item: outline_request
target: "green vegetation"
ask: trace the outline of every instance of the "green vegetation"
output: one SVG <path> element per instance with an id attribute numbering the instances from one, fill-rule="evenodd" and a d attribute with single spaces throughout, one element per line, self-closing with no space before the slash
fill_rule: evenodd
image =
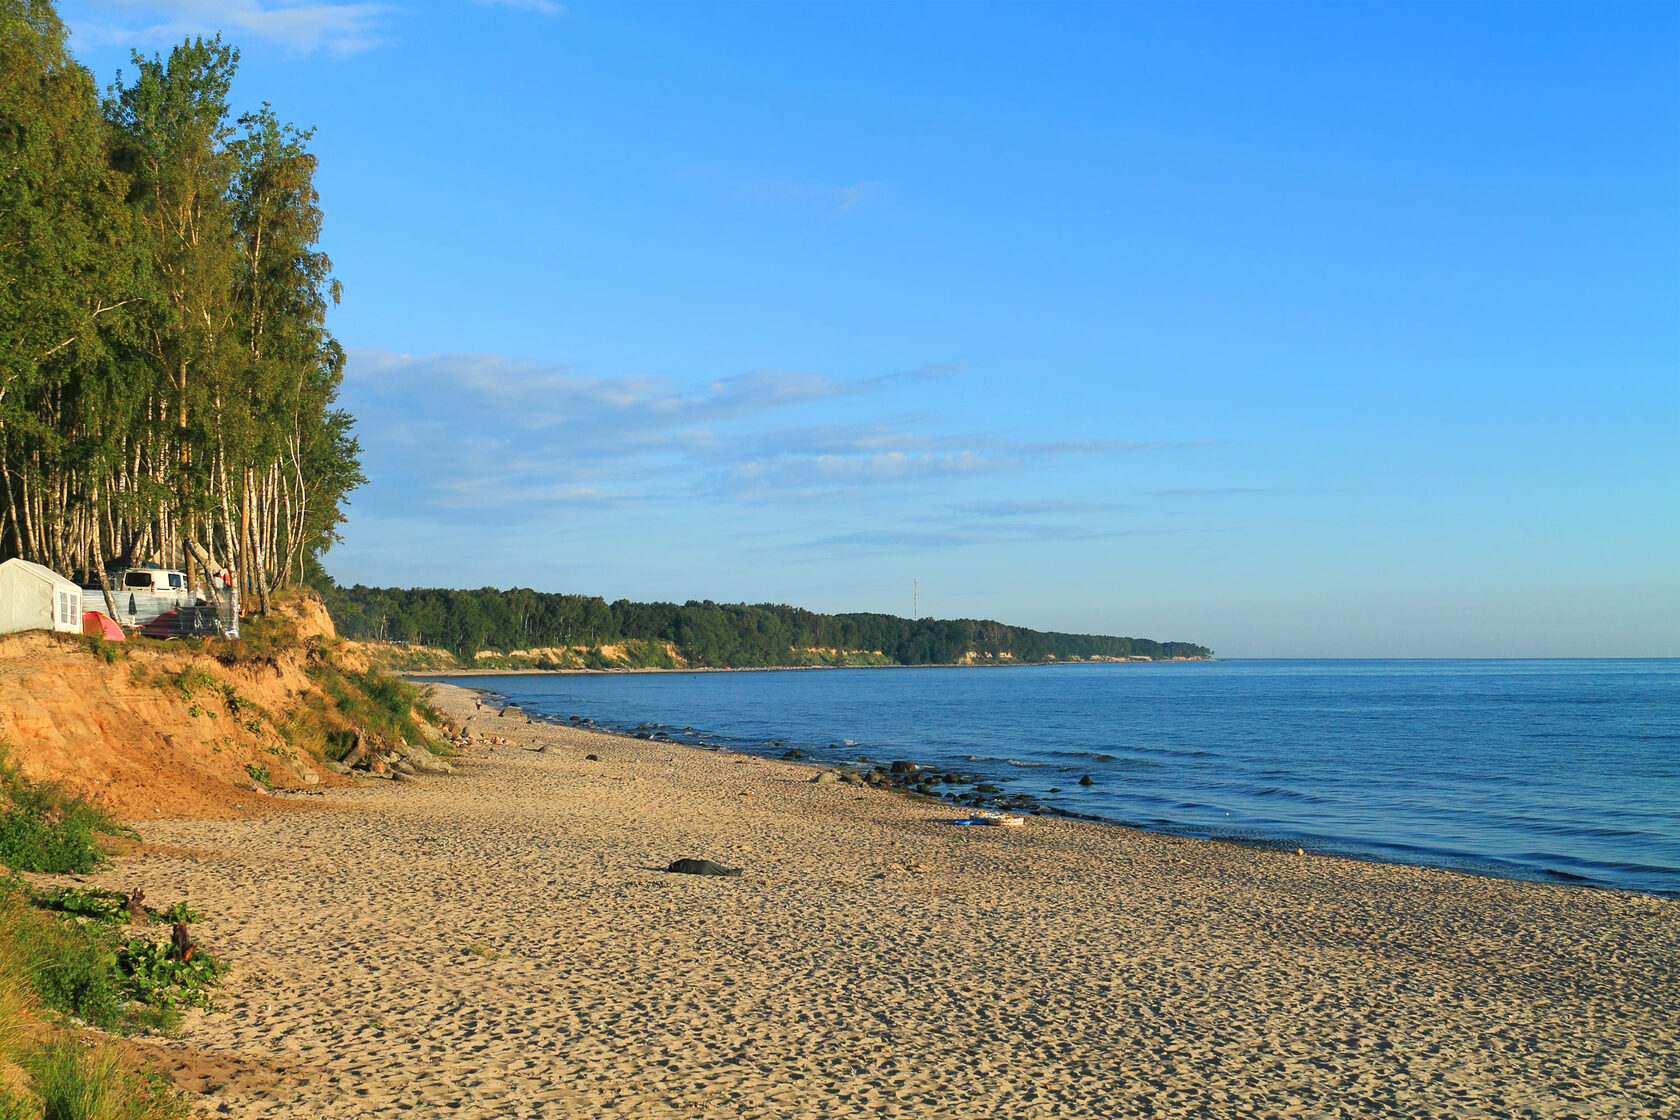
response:
<path id="1" fill-rule="evenodd" d="M 52 873 L 84 873 L 102 864 L 104 856 L 95 842 L 96 834 L 119 835 L 124 831 L 101 810 L 53 785 L 32 782 L 10 761 L 8 745 L 0 739 L 0 821 L 0 863 L 16 870 Z"/>
<path id="2" fill-rule="evenodd" d="M 534 656 L 495 661 L 496 667 L 596 668 L 670 665 L 667 642 L 691 665 L 717 667 L 872 664 L 917 665 L 951 663 L 970 657 L 983 661 L 1037 662 L 1138 657 L 1153 659 L 1211 656 L 1208 647 L 1182 642 L 1036 631 L 990 621 L 911 619 L 868 613 L 825 615 L 783 605 L 606 602 L 598 597 L 541 593 L 526 589 L 474 591 L 329 586 L 322 593 L 339 632 L 351 638 L 392 640 L 447 649 L 468 667 L 485 663 L 479 651 L 534 651 Z M 612 660 L 600 651 L 603 646 L 620 646 L 625 656 Z M 561 654 L 535 652 L 547 647 L 563 650 Z"/>
<path id="3" fill-rule="evenodd" d="M 183 1120 L 190 1115 L 190 1105 L 184 1096 L 172 1090 L 165 1076 L 125 1071 L 113 1047 L 104 1047 L 91 1051 L 74 1039 L 59 1039 L 45 1043 L 23 1056 L 20 1064 L 31 1080 L 27 1092 L 7 1091 L 0 1094 L 0 1119 L 25 1118 L 32 1120 Z"/>
<path id="4" fill-rule="evenodd" d="M 120 924 L 129 920 L 130 915 L 127 896 L 119 892 L 95 888 L 56 888 L 38 896 L 37 903 L 44 908 L 81 920 L 93 921 L 110 924 Z"/>
<path id="5" fill-rule="evenodd" d="M 11 970 L 2 978 L 7 982 L 20 980 L 36 1004 L 91 1025 L 112 1030 L 173 1029 L 182 1007 L 210 1007 L 210 992 L 227 968 L 209 953 L 195 950 L 185 961 L 178 958 L 169 939 L 123 936 L 129 918 L 125 899 L 113 892 L 51 892 L 34 899 L 25 885 L 15 881 L 0 882 L 0 964 Z M 148 921 L 165 923 L 197 916 L 182 902 L 165 911 L 146 910 Z"/>
<path id="6" fill-rule="evenodd" d="M 182 901 L 162 911 L 129 907 L 129 899 L 117 891 L 80 887 L 54 888 L 35 893 L 19 879 L 0 879 L 0 1120 L 184 1120 L 189 1104 L 164 1078 L 125 1070 L 112 1046 L 95 1047 L 28 1022 L 43 1011 L 94 1027 L 120 1031 L 174 1029 L 184 1007 L 209 1007 L 211 990 L 227 969 L 218 959 L 197 949 L 178 953 L 172 941 L 132 935 L 131 918 L 150 923 L 196 922 L 200 916 Z M 103 861 L 94 835 L 120 832 L 100 810 L 54 786 L 34 783 L 23 777 L 0 744 L 0 792 L 4 797 L 4 815 L 0 817 L 0 861 L 13 871 L 85 872 Z"/>
<path id="7" fill-rule="evenodd" d="M 207 953 L 194 953 L 185 961 L 175 955 L 169 942 L 155 942 L 142 938 L 128 941 L 118 953 L 118 966 L 123 979 L 123 992 L 133 1000 L 151 1006 L 154 1014 L 174 1012 L 183 1007 L 211 1008 L 210 988 L 218 985 L 226 969 L 222 963 Z"/>
<path id="8" fill-rule="evenodd" d="M 317 243 L 322 224 L 309 133 L 280 122 L 267 106 L 238 116 L 228 101 L 239 53 L 220 39 L 195 39 L 148 59 L 138 54 L 104 99 L 66 47 L 65 29 L 50 0 L 0 0 L 0 410 L 0 558 L 23 555 L 65 572 L 102 572 L 108 563 L 150 558 L 233 571 L 249 600 L 265 602 L 270 588 L 303 581 L 341 522 L 344 495 L 362 480 L 349 415 L 335 406 L 345 355 L 324 324 L 340 290 Z"/>

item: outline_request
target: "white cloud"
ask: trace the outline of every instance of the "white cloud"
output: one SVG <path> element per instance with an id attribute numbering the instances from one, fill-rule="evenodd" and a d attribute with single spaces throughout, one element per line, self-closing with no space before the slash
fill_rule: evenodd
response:
<path id="1" fill-rule="evenodd" d="M 936 419 L 867 419 L 870 410 L 940 381 L 964 373 L 952 363 L 845 381 L 808 370 L 762 369 L 691 386 L 652 376 L 591 377 L 575 369 L 485 354 L 408 355 L 352 349 L 342 401 L 356 416 L 370 485 L 352 501 L 378 524 L 433 522 L 455 526 L 472 538 L 500 539 L 543 523 L 565 524 L 568 534 L 617 529 L 633 536 L 658 533 L 668 523 L 729 520 L 763 543 L 801 550 L 829 545 L 864 548 L 1082 538 L 1116 531 L 1103 515 L 1124 506 L 1030 493 L 1035 474 L 1055 463 L 1136 453 L 1169 445 L 1119 440 L 1019 441 L 991 433 L 939 432 Z M 944 494 L 946 513 L 883 531 L 881 510 L 925 491 Z M 995 497 L 1001 476 L 1012 476 L 1013 501 Z M 824 423 L 837 410 L 867 417 L 850 423 Z"/>
<path id="2" fill-rule="evenodd" d="M 481 6 L 500 6 L 522 11 L 534 12 L 546 16 L 553 17 L 565 14 L 567 10 L 563 5 L 552 0 L 473 0 Z"/>
<path id="3" fill-rule="evenodd" d="M 100 14 L 83 18 L 67 17 L 79 39 L 144 48 L 163 46 L 194 35 L 209 36 L 221 32 L 237 43 L 257 36 L 305 53 L 323 49 L 338 54 L 356 53 L 380 45 L 379 25 L 389 6 L 379 3 L 287 3 L 282 0 L 96 0 L 89 8 Z"/>
<path id="4" fill-rule="evenodd" d="M 830 189 L 824 193 L 833 201 L 833 209 L 836 214 L 847 214 L 862 204 L 876 192 L 881 184 L 874 182 L 861 182 L 852 185 Z"/>
<path id="5" fill-rule="evenodd" d="M 747 205 L 775 204 L 804 206 L 808 208 L 825 210 L 832 215 L 847 215 L 857 210 L 881 191 L 883 184 L 877 181 L 862 181 L 834 187 L 823 187 L 770 178 L 746 178 L 723 173 L 708 167 L 687 169 L 683 174 L 683 178 L 706 185 L 735 203 Z"/>

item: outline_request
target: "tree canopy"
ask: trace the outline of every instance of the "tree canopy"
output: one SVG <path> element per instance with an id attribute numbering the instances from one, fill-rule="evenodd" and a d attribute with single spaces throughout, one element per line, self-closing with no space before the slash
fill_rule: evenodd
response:
<path id="1" fill-rule="evenodd" d="M 326 311 L 340 294 L 328 259 L 317 247 L 322 223 L 307 132 L 281 123 L 268 105 L 235 118 L 229 98 L 239 52 L 219 38 L 184 41 L 165 55 L 133 56 L 134 73 L 99 96 L 91 75 L 68 54 L 63 26 L 49 0 L 0 0 L 0 491 L 0 557 L 25 556 L 66 572 L 101 575 L 107 567 L 155 560 L 171 566 L 228 569 L 251 597 L 302 578 L 333 540 L 347 492 L 362 481 L 350 415 L 336 407 L 344 354 L 326 328 Z"/>
<path id="2" fill-rule="evenodd" d="M 351 638 L 391 640 L 443 648 L 470 662 L 480 651 L 567 647 L 588 649 L 630 641 L 670 643 L 691 666 L 766 667 L 817 663 L 813 651 L 879 654 L 882 661 L 904 665 L 947 664 L 971 659 L 1034 662 L 1140 657 L 1154 659 L 1211 656 L 1209 648 L 1191 643 L 1037 631 L 984 620 L 909 619 L 877 613 L 822 614 L 784 605 L 719 604 L 708 600 L 682 604 L 615 601 L 581 595 L 541 593 L 525 588 L 464 590 L 355 587 L 326 589 L 326 603 L 341 634 Z"/>

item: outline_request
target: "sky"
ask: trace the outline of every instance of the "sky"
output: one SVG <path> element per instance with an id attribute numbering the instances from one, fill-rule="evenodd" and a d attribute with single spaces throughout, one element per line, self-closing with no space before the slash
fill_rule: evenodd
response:
<path id="1" fill-rule="evenodd" d="M 367 476 L 325 565 L 342 584 L 532 588 L 644 600 L 781 602 L 1202 642 L 1223 656 L 1680 656 L 1680 4 L 613 4 L 573 1 L 60 0 L 76 54 L 106 85 L 130 55 L 218 29 L 243 52 L 234 101 L 314 129 L 327 250 L 346 292 L 329 325 L 350 353 L 341 400 L 356 416 Z"/>

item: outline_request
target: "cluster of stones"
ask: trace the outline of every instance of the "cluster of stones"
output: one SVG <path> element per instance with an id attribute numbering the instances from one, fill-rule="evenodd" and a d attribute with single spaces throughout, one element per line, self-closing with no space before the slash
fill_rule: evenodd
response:
<path id="1" fill-rule="evenodd" d="M 367 776 L 397 780 L 423 773 L 434 774 L 446 774 L 454 772 L 452 767 L 424 746 L 400 741 L 394 745 L 387 745 L 358 730 L 355 743 L 342 759 L 328 764 L 333 771 L 340 774 L 360 772 Z"/>
<path id="2" fill-rule="evenodd" d="M 1038 803 L 1024 795 L 1009 795 L 1002 787 L 982 781 L 973 775 L 953 771 L 943 772 L 927 769 L 907 760 L 897 760 L 886 766 L 824 770 L 811 779 L 816 784 L 842 784 L 897 789 L 927 797 L 934 797 L 969 806 L 992 806 L 1008 809 L 1033 809 Z M 952 790 L 951 786 L 967 786 L 967 790 Z"/>

